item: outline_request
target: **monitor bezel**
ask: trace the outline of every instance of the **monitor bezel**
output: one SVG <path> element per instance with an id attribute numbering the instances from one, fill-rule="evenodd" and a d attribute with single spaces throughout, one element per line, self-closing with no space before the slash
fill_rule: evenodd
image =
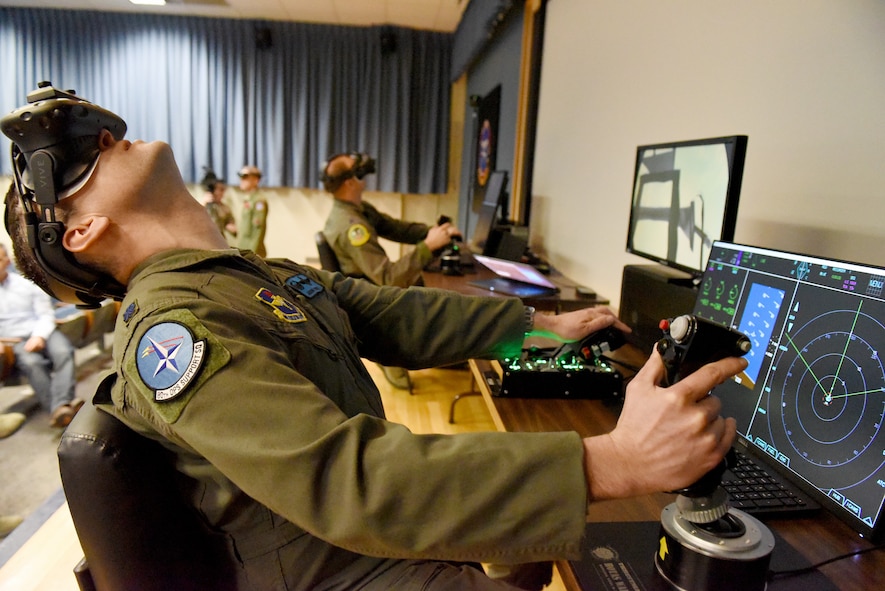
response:
<path id="1" fill-rule="evenodd" d="M 639 219 L 637 212 L 638 206 L 636 199 L 638 186 L 641 182 L 640 171 L 644 152 L 652 150 L 708 145 L 733 145 L 732 156 L 729 166 L 729 175 L 719 235 L 710 235 L 711 242 L 720 241 L 730 242 L 734 239 L 748 140 L 747 135 L 732 135 L 698 139 L 640 145 L 636 149 L 632 189 L 630 197 L 630 213 L 627 231 L 626 252 L 689 274 L 694 278 L 698 278 L 702 275 L 706 261 L 699 259 L 697 268 L 645 251 L 634 245 L 636 224 Z"/>
<path id="2" fill-rule="evenodd" d="M 876 524 L 872 527 L 853 517 L 832 498 L 807 482 L 800 476 L 767 457 L 739 428 L 734 445 L 756 458 L 766 458 L 765 466 L 774 470 L 786 478 L 820 504 L 820 506 L 860 536 L 872 543 L 881 543 L 885 538 L 885 506 L 881 507 Z M 785 259 L 794 258 L 810 261 L 818 265 L 843 267 L 847 269 L 856 269 L 868 274 L 871 270 L 882 270 L 885 276 L 885 268 L 878 265 L 838 258 L 829 258 L 819 255 L 721 240 L 714 241 L 712 253 L 718 248 L 753 252 L 759 254 L 775 254 Z M 735 395 L 736 386 L 733 381 L 729 380 L 714 387 L 710 393 L 719 397 Z M 709 258 L 705 270 L 711 264 Z M 697 304 L 692 313 L 697 313 Z M 732 328 L 739 328 L 732 323 Z"/>
<path id="3" fill-rule="evenodd" d="M 474 251 L 489 255 L 489 240 L 499 220 L 505 216 L 508 196 L 507 187 L 509 174 L 507 170 L 497 170 L 492 172 L 486 185 L 483 200 L 480 206 L 479 216 L 472 232 L 469 244 Z M 486 218 L 489 223 L 486 227 L 480 225 Z M 484 235 L 478 238 L 477 233 L 481 229 Z M 498 187 L 494 192 L 489 190 Z"/>

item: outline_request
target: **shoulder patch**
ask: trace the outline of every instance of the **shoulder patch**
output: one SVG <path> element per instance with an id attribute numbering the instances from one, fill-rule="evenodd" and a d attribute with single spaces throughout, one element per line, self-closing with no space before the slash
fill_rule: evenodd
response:
<path id="1" fill-rule="evenodd" d="M 137 301 L 133 301 L 135 302 L 131 302 L 125 311 L 123 316 L 124 322 L 128 324 L 132 317 L 137 313 L 138 309 Z"/>
<path id="2" fill-rule="evenodd" d="M 142 382 L 154 392 L 154 401 L 161 402 L 172 400 L 181 394 L 199 373 L 207 353 L 205 340 L 195 341 L 193 335 L 187 327 L 178 322 L 162 322 L 151 327 L 141 338 L 138 345 L 137 369 Z"/>
<path id="3" fill-rule="evenodd" d="M 150 317 L 144 322 L 150 326 L 140 336 L 137 343 L 133 340 L 127 348 L 123 363 L 124 372 L 131 387 L 136 390 L 153 405 L 156 412 L 168 423 L 174 423 L 203 384 L 230 362 L 231 355 L 228 349 L 188 310 L 179 309 Z"/>
<path id="4" fill-rule="evenodd" d="M 347 232 L 348 239 L 351 244 L 356 247 L 362 246 L 369 241 L 371 235 L 367 227 L 362 224 L 355 224 L 350 226 Z"/>
<path id="5" fill-rule="evenodd" d="M 324 287 L 320 284 L 303 274 L 297 274 L 287 279 L 286 284 L 294 289 L 303 296 L 308 298 L 312 298 L 324 291 Z"/>
<path id="6" fill-rule="evenodd" d="M 267 288 L 262 288 L 256 293 L 255 297 L 272 308 L 275 315 L 282 320 L 291 323 L 298 323 L 306 321 L 307 319 L 303 312 L 296 306 L 281 296 L 277 295 Z"/>

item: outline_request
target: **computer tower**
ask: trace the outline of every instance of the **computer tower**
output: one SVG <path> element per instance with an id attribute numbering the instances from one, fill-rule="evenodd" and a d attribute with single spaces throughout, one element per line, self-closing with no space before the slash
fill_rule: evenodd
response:
<path id="1" fill-rule="evenodd" d="M 506 260 L 520 262 L 525 253 L 528 245 L 528 239 L 525 231 L 519 227 L 510 225 L 499 225 L 491 230 L 483 252 L 484 255 Z"/>
<path id="2" fill-rule="evenodd" d="M 628 342 L 646 352 L 651 352 L 653 345 L 663 336 L 659 325 L 661 320 L 693 312 L 698 287 L 693 284 L 690 274 L 661 265 L 626 265 L 623 271 L 619 312 L 619 318 L 632 328 L 633 332 L 627 335 Z"/>

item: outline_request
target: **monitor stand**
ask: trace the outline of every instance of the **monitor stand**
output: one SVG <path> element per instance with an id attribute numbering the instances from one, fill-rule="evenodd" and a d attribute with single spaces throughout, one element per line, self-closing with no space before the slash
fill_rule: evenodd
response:
<path id="1" fill-rule="evenodd" d="M 675 317 L 684 314 L 690 314 L 693 310 L 698 291 L 696 279 L 690 274 L 658 264 L 650 265 L 628 265 L 624 267 L 622 280 L 619 318 L 634 330 L 627 337 L 627 341 L 642 350 L 650 353 L 653 346 L 663 335 L 659 325 L 661 320 Z"/>

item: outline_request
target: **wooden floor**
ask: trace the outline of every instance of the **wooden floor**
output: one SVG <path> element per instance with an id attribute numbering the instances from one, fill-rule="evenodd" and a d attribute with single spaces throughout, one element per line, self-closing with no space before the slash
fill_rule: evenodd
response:
<path id="1" fill-rule="evenodd" d="M 391 388 L 384 379 L 379 368 L 370 362 L 367 366 L 380 388 L 389 419 L 406 425 L 415 433 L 454 433 L 472 431 L 486 431 L 496 429 L 480 395 L 462 398 L 457 404 L 454 425 L 448 422 L 451 402 L 455 394 L 471 390 L 472 382 L 468 369 L 435 369 L 412 372 L 413 394 Z M 71 570 L 83 556 L 66 505 L 62 504 L 0 569 L 0 591 L 79 591 Z M 547 591 L 564 591 L 564 586 L 556 574 L 553 582 Z"/>

